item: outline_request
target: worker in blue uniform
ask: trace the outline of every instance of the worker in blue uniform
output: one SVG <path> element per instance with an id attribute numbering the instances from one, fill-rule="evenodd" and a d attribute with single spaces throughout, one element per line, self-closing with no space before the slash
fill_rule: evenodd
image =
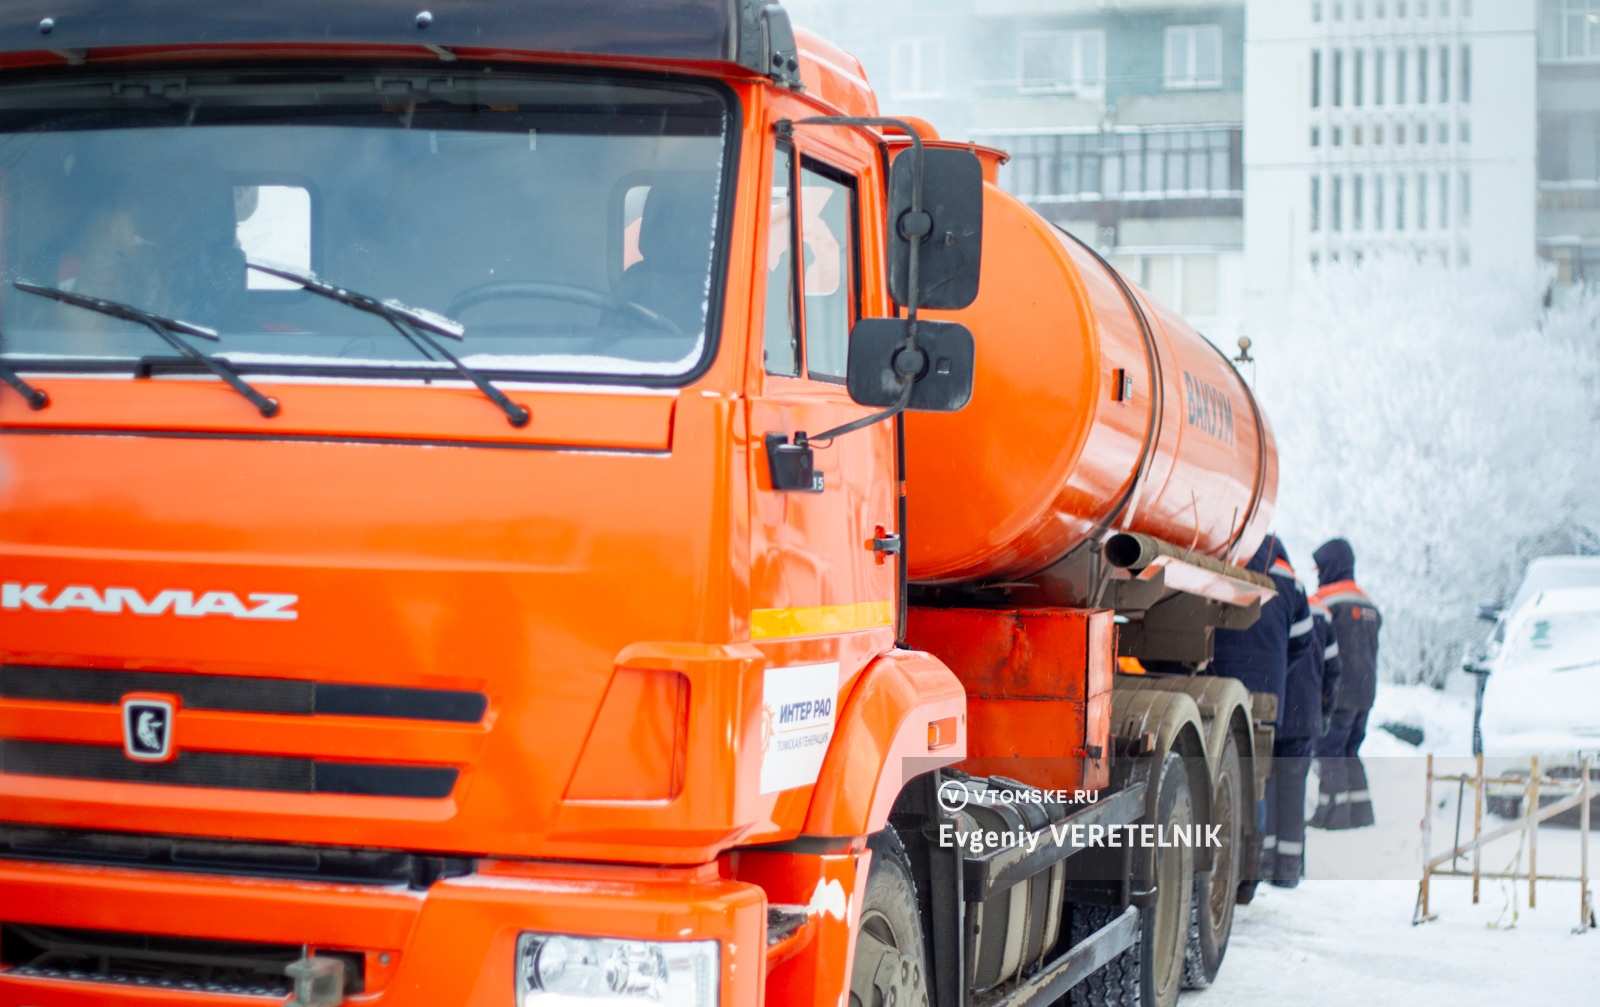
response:
<path id="1" fill-rule="evenodd" d="M 1205 670 L 1209 673 L 1237 678 L 1253 693 L 1267 693 L 1276 698 L 1279 717 L 1286 711 L 1288 672 L 1312 643 L 1313 621 L 1305 594 L 1294 577 L 1281 542 L 1269 533 L 1246 568 L 1270 576 L 1277 594 L 1262 605 L 1259 618 L 1251 627 L 1240 630 L 1218 629 L 1214 635 L 1213 659 Z M 1257 880 L 1272 876 L 1270 869 L 1275 863 L 1278 829 L 1268 821 L 1266 801 L 1260 803 L 1257 810 L 1257 832 L 1261 837 L 1259 849 L 1245 849 L 1244 874 L 1237 897 L 1240 902 L 1248 902 L 1253 896 Z"/>
<path id="2" fill-rule="evenodd" d="M 1375 699 L 1379 634 L 1382 623 L 1381 612 L 1355 580 L 1354 551 L 1348 541 L 1338 537 L 1325 543 L 1314 552 L 1320 586 L 1315 598 L 1330 610 L 1342 668 L 1330 724 L 1317 749 L 1320 778 L 1319 806 L 1310 824 L 1314 827 L 1333 829 L 1357 828 L 1373 824 L 1375 819 L 1366 774 L 1357 754 L 1366 732 L 1367 717 Z"/>

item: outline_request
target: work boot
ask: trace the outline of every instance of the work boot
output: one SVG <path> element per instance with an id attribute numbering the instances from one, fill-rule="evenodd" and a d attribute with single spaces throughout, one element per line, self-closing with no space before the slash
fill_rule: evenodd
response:
<path id="1" fill-rule="evenodd" d="M 1249 905 L 1253 900 L 1257 888 L 1258 882 L 1253 880 L 1240 882 L 1237 887 L 1235 900 L 1237 905 Z"/>

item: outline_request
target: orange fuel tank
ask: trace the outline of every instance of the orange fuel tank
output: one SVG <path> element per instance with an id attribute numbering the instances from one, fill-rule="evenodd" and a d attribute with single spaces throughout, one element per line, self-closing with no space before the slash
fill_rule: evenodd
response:
<path id="1" fill-rule="evenodd" d="M 1016 580 L 1044 570 L 1086 541 L 1119 530 L 1139 531 L 1225 560 L 1244 563 L 1259 544 L 1271 518 L 1277 479 L 1275 444 L 1266 418 L 1229 359 L 1183 320 L 1112 270 L 1103 260 L 993 183 L 998 152 L 978 148 L 986 168 L 982 281 L 978 299 L 967 310 L 927 314 L 960 321 L 972 329 L 977 343 L 977 371 L 971 403 L 958 414 L 917 413 L 906 416 L 907 533 L 909 577 L 923 583 L 990 583 Z"/>

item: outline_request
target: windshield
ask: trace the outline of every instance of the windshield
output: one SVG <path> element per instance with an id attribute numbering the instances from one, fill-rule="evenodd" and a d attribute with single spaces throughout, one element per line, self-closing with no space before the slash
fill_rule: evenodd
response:
<path id="1" fill-rule="evenodd" d="M 450 366 L 424 357 L 384 321 L 246 264 L 277 264 L 377 298 L 392 298 L 460 320 L 466 331 L 455 351 L 465 364 L 483 371 L 666 377 L 688 375 L 707 351 L 717 214 L 729 128 L 728 102 L 710 87 L 590 78 L 519 78 L 485 70 L 459 74 L 324 76 L 314 80 L 229 74 L 46 83 L 0 90 L 0 273 L 6 280 L 0 353 L 19 368 L 33 358 L 95 366 L 172 353 L 144 327 L 18 292 L 9 283 L 20 280 L 119 302 L 218 331 L 221 339 L 206 349 L 248 370 Z"/>
<path id="2" fill-rule="evenodd" d="M 1521 625 L 1508 650 L 1505 665 L 1508 669 L 1520 667 L 1535 668 L 1550 671 L 1600 671 L 1600 611 L 1579 611 L 1534 616 Z"/>

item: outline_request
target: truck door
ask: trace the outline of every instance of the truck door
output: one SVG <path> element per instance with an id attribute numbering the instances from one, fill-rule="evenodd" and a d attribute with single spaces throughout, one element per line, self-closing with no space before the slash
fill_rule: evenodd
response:
<path id="1" fill-rule="evenodd" d="M 816 434 L 870 413 L 850 400 L 844 384 L 849 329 L 863 310 L 863 176 L 877 151 L 846 129 L 838 147 L 827 147 L 807 136 L 776 139 L 769 149 L 770 200 L 766 208 L 765 270 L 756 270 L 755 338 L 750 369 L 750 436 L 752 469 L 751 640 L 767 652 L 769 667 L 767 706 L 773 709 L 774 675 L 786 667 L 812 668 L 777 688 L 785 694 L 804 676 L 825 676 L 832 665 L 843 689 L 869 658 L 893 645 L 897 582 L 895 556 L 874 549 L 874 542 L 897 534 L 893 423 L 887 422 L 813 445 L 816 482 L 805 490 L 776 490 L 772 483 L 765 440 L 768 434 Z M 763 771 L 763 793 L 814 782 L 817 771 L 808 763 L 783 772 Z"/>

